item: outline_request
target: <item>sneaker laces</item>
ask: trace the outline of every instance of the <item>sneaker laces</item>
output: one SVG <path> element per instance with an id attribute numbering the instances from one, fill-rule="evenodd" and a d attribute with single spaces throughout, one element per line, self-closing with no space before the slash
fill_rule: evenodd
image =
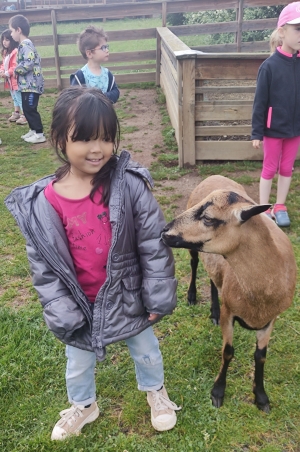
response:
<path id="1" fill-rule="evenodd" d="M 155 411 L 162 411 L 166 409 L 171 409 L 175 411 L 182 409 L 180 408 L 182 407 L 178 407 L 175 403 L 171 401 L 162 394 L 161 392 L 157 391 L 151 391 L 151 394 L 154 400 L 154 407 Z"/>
<path id="2" fill-rule="evenodd" d="M 83 417 L 83 415 L 82 411 L 85 407 L 82 405 L 76 405 L 78 406 L 73 405 L 70 409 L 66 409 L 60 412 L 61 419 L 58 421 L 57 426 L 62 427 L 67 423 L 70 426 L 72 426 L 74 421 L 75 422 L 79 417 Z"/>

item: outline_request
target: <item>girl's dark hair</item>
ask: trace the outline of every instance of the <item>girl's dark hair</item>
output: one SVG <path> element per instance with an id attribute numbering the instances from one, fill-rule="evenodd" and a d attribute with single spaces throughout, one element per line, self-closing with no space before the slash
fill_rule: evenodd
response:
<path id="1" fill-rule="evenodd" d="M 1 56 L 3 57 L 6 55 L 11 53 L 14 49 L 18 47 L 19 44 L 15 41 L 13 39 L 11 36 L 11 30 L 9 29 L 7 29 L 3 31 L 1 35 L 1 45 L 2 47 L 1 52 Z M 5 38 L 10 41 L 9 47 L 8 48 L 4 48 L 3 43 L 4 38 Z"/>
<path id="2" fill-rule="evenodd" d="M 99 89 L 77 86 L 73 86 L 62 91 L 55 104 L 52 115 L 51 132 L 51 142 L 56 151 L 57 156 L 64 164 L 56 172 L 57 181 L 61 179 L 70 171 L 70 164 L 67 158 L 66 147 L 69 133 L 73 142 L 100 138 L 114 143 L 114 149 L 112 157 L 108 161 L 93 178 L 92 183 L 93 187 L 90 195 L 91 201 L 100 187 L 102 188 L 102 193 L 101 202 L 107 206 L 109 201 L 110 191 L 110 182 L 111 170 L 116 166 L 117 160 L 116 153 L 119 145 L 120 137 L 120 130 L 118 118 L 111 102 Z"/>

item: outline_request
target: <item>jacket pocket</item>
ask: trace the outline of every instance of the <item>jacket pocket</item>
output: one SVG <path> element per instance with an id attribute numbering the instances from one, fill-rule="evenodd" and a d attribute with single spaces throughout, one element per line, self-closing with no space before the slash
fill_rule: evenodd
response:
<path id="1" fill-rule="evenodd" d="M 142 275 L 137 275 L 135 276 L 130 276 L 122 279 L 122 291 L 123 305 L 124 315 L 134 317 L 141 315 L 145 313 L 145 309 L 143 305 L 141 294 L 142 279 Z"/>
<path id="2" fill-rule="evenodd" d="M 267 120 L 267 128 L 272 130 L 278 132 L 278 134 L 283 134 L 287 131 L 285 130 L 290 130 L 290 126 L 291 122 L 289 115 L 285 108 L 279 107 L 269 107 L 268 111 Z"/>
<path id="3" fill-rule="evenodd" d="M 87 320 L 82 310 L 72 297 L 62 297 L 48 303 L 44 308 L 43 315 L 46 323 L 51 332 L 61 341 L 65 342 L 72 338 L 75 332 L 87 324 Z"/>

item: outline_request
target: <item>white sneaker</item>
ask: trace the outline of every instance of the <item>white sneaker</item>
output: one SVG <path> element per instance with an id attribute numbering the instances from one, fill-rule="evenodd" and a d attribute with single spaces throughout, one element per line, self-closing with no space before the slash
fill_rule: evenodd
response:
<path id="1" fill-rule="evenodd" d="M 147 392 L 147 401 L 151 408 L 151 419 L 152 425 L 156 431 L 164 431 L 172 429 L 176 425 L 177 419 L 175 411 L 182 409 L 179 407 L 169 399 L 167 392 L 164 386 L 160 391 L 156 391 Z"/>
<path id="2" fill-rule="evenodd" d="M 40 143 L 42 143 L 46 141 L 46 137 L 44 135 L 40 135 L 40 137 L 35 131 L 32 135 L 27 138 L 24 138 L 25 141 L 29 143 L 35 144 Z"/>
<path id="3" fill-rule="evenodd" d="M 25 139 L 30 137 L 36 132 L 32 130 L 28 130 L 30 131 L 20 137 L 25 140 Z"/>
<path id="4" fill-rule="evenodd" d="M 2 144 L 2 140 L 0 138 L 0 146 Z"/>
<path id="5" fill-rule="evenodd" d="M 88 423 L 90 423 L 97 419 L 99 415 L 99 409 L 96 402 L 93 402 L 89 408 L 85 408 L 85 407 L 81 405 L 73 406 L 60 412 L 61 419 L 56 423 L 53 429 L 51 436 L 51 440 L 63 440 L 72 435 L 79 435 L 83 427 Z"/>

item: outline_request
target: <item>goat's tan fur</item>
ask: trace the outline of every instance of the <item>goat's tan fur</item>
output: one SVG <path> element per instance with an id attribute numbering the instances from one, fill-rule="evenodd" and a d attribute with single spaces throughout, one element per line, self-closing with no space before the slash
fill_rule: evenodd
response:
<path id="1" fill-rule="evenodd" d="M 188 246 L 199 243 L 200 257 L 210 278 L 218 289 L 222 302 L 220 320 L 223 338 L 223 356 L 221 369 L 212 392 L 212 398 L 215 389 L 217 407 L 222 404 L 222 394 L 218 396 L 219 381 L 225 387 L 227 365 L 233 355 L 232 343 L 234 318 L 238 317 L 249 327 L 257 330 L 256 373 L 254 384 L 257 406 L 268 412 L 269 402 L 263 388 L 263 359 L 276 317 L 291 305 L 296 285 L 296 262 L 290 241 L 285 233 L 269 218 L 263 213 L 253 216 L 245 222 L 241 221 L 242 212 L 251 210 L 256 204 L 247 194 L 243 187 L 230 179 L 220 176 L 211 176 L 199 184 L 192 193 L 187 205 L 188 209 L 166 227 L 165 237 L 177 237 L 184 240 Z M 227 202 L 232 191 L 236 196 L 235 202 Z M 211 219 L 217 219 L 219 225 L 210 224 Z M 232 356 L 228 356 L 228 350 L 232 350 Z M 261 388 L 255 391 L 255 385 Z"/>
<path id="2" fill-rule="evenodd" d="M 227 259 L 218 254 L 200 253 L 200 257 L 208 274 L 218 289 L 221 296 L 222 304 L 230 310 L 232 316 L 237 316 L 241 318 L 251 327 L 258 329 L 262 328 L 270 321 L 290 306 L 294 295 L 296 280 L 296 265 L 294 255 L 290 241 L 284 232 L 270 219 L 264 213 L 254 217 L 242 224 L 234 220 L 234 211 L 238 216 L 238 211 L 244 203 L 227 206 L 225 200 L 225 205 L 219 202 L 219 217 L 228 219 L 229 228 L 220 226 L 213 234 L 219 235 L 218 240 L 214 239 L 212 252 L 223 252 Z M 219 189 L 233 191 L 254 204 L 242 186 L 231 180 L 220 176 L 213 176 L 204 180 L 192 193 L 187 205 L 188 209 L 195 206 L 214 191 Z M 192 238 L 185 229 L 184 236 L 188 241 Z M 182 223 L 185 213 L 183 213 L 179 222 L 186 227 L 186 222 Z M 216 215 L 217 205 L 211 207 Z M 196 224 L 194 234 L 198 233 Z M 227 242 L 222 244 L 222 240 Z"/>

